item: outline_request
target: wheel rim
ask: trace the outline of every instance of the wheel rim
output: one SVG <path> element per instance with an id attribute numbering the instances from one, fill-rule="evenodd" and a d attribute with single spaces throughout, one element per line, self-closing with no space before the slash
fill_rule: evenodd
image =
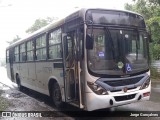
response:
<path id="1" fill-rule="evenodd" d="M 53 88 L 53 100 L 56 107 L 60 107 L 62 101 L 61 100 L 61 94 L 59 86 L 56 84 L 55 84 Z"/>
<path id="2" fill-rule="evenodd" d="M 57 88 L 54 92 L 54 96 L 53 96 L 56 102 L 60 101 L 60 92 Z"/>

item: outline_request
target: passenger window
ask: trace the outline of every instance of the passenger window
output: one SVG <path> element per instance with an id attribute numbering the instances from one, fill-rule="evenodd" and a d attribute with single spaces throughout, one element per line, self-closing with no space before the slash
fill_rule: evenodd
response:
<path id="1" fill-rule="evenodd" d="M 46 35 L 44 35 L 36 39 L 36 60 L 46 60 L 47 55 L 46 54 Z"/>
<path id="2" fill-rule="evenodd" d="M 55 59 L 62 58 L 61 53 L 61 29 L 59 29 L 54 31 L 50 33 L 49 34 L 49 59 Z"/>
<path id="3" fill-rule="evenodd" d="M 26 61 L 26 54 L 25 47 L 25 43 L 24 43 L 20 45 L 20 62 L 22 62 Z"/>
<path id="4" fill-rule="evenodd" d="M 28 41 L 27 44 L 27 61 L 33 61 L 34 59 L 33 60 L 34 47 L 33 41 Z"/>
<path id="5" fill-rule="evenodd" d="M 14 62 L 19 62 L 19 46 L 18 46 L 14 48 Z"/>

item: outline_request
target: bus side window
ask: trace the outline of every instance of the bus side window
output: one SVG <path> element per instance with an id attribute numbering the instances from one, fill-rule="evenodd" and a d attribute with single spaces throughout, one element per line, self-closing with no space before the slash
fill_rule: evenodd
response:
<path id="1" fill-rule="evenodd" d="M 35 60 L 46 60 L 47 56 L 46 51 L 46 35 L 43 35 L 39 37 L 36 39 L 36 53 L 37 59 Z"/>
<path id="2" fill-rule="evenodd" d="M 50 33 L 49 34 L 49 59 L 58 59 L 62 58 L 61 47 L 61 29 L 56 29 L 58 30 L 55 30 Z"/>
<path id="3" fill-rule="evenodd" d="M 16 46 L 14 49 L 14 62 L 19 62 L 19 46 Z"/>
<path id="4" fill-rule="evenodd" d="M 26 45 L 27 49 L 26 48 L 27 51 L 26 60 L 29 61 L 33 61 L 35 57 L 34 52 L 34 42 L 32 40 L 27 42 L 27 47 Z"/>
<path id="5" fill-rule="evenodd" d="M 25 62 L 26 60 L 26 48 L 25 43 L 24 43 L 20 45 L 20 62 Z"/>

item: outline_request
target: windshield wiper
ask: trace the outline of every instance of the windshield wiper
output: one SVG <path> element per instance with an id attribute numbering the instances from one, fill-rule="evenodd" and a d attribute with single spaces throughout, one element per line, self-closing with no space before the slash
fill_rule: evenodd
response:
<path id="1" fill-rule="evenodd" d="M 111 45 L 112 52 L 113 58 L 114 59 L 115 59 L 114 46 L 113 40 L 110 32 L 108 28 L 106 27 L 105 26 L 105 30 L 107 34 L 106 37 L 108 34 Z"/>
<path id="2" fill-rule="evenodd" d="M 136 38 L 137 36 L 136 43 L 136 60 L 138 60 L 138 53 L 139 45 L 138 47 L 139 35 L 139 31 L 137 27 L 135 30 L 137 34 Z"/>

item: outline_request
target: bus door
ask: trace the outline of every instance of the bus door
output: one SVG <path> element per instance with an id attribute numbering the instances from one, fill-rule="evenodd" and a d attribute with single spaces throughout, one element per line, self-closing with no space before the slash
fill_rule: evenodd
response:
<path id="1" fill-rule="evenodd" d="M 12 47 L 9 51 L 9 57 L 10 67 L 10 71 L 11 79 L 13 82 L 14 78 L 14 74 L 13 67 L 14 55 L 14 51 Z"/>
<path id="2" fill-rule="evenodd" d="M 64 35 L 62 34 L 63 51 L 63 55 L 64 71 L 65 88 L 65 96 L 66 102 L 78 103 L 76 104 L 79 105 L 80 105 L 80 94 L 81 90 L 79 89 L 80 87 L 79 82 L 80 84 L 79 79 L 79 70 L 80 66 L 78 60 L 76 59 L 77 53 L 77 49 L 78 45 L 77 42 L 76 31 L 72 31 L 74 32 L 70 32 Z"/>

